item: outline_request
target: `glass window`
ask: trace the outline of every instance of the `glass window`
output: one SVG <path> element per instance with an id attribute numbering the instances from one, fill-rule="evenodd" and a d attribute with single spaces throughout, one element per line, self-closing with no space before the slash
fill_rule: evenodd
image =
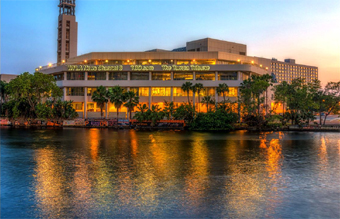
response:
<path id="1" fill-rule="evenodd" d="M 149 80 L 149 72 L 131 72 L 131 80 Z"/>
<path id="2" fill-rule="evenodd" d="M 137 93 L 138 96 L 149 96 L 149 87 L 132 87 L 131 86 L 130 91 L 132 91 L 136 93 Z"/>
<path id="3" fill-rule="evenodd" d="M 180 87 L 176 87 L 174 88 L 173 89 L 173 96 L 187 96 L 187 92 L 184 92 Z M 190 89 L 189 94 L 189 96 L 193 96 L 193 93 Z"/>
<path id="4" fill-rule="evenodd" d="M 176 64 L 177 62 L 177 65 L 189 65 L 191 61 L 189 60 L 177 60 Z"/>
<path id="5" fill-rule="evenodd" d="M 83 72 L 67 72 L 67 80 L 84 80 L 84 77 L 85 73 Z"/>
<path id="6" fill-rule="evenodd" d="M 95 104 L 93 103 L 87 103 L 87 111 L 91 112 L 95 112 Z"/>
<path id="7" fill-rule="evenodd" d="M 163 81 L 167 80 L 171 80 L 171 73 L 154 72 L 153 72 L 152 75 L 152 80 L 163 80 Z"/>
<path id="8" fill-rule="evenodd" d="M 106 72 L 88 72 L 88 80 L 106 80 Z"/>
<path id="9" fill-rule="evenodd" d="M 54 79 L 57 81 L 64 80 L 64 73 L 60 74 L 58 74 L 54 75 Z"/>
<path id="10" fill-rule="evenodd" d="M 215 73 L 213 72 L 205 72 L 207 73 L 200 72 L 196 72 L 196 80 L 215 80 Z"/>
<path id="11" fill-rule="evenodd" d="M 190 73 L 174 72 L 174 80 L 193 80 L 193 74 L 192 72 Z"/>
<path id="12" fill-rule="evenodd" d="M 72 103 L 73 108 L 77 111 L 82 111 L 83 109 L 83 103 Z"/>
<path id="13" fill-rule="evenodd" d="M 127 80 L 128 78 L 128 73 L 126 72 L 110 72 L 109 75 L 109 80 Z"/>
<path id="14" fill-rule="evenodd" d="M 93 94 L 93 92 L 97 90 L 97 88 L 93 88 L 89 87 L 88 89 L 87 87 L 87 96 L 92 96 Z"/>
<path id="15" fill-rule="evenodd" d="M 171 96 L 171 88 L 169 87 L 152 87 L 151 90 L 151 96 Z"/>
<path id="16" fill-rule="evenodd" d="M 200 92 L 200 96 L 213 96 L 214 98 L 215 94 L 215 88 L 203 88 Z"/>
<path id="17" fill-rule="evenodd" d="M 219 72 L 218 75 L 218 80 L 237 80 L 237 72 Z"/>
<path id="18" fill-rule="evenodd" d="M 67 89 L 67 96 L 84 96 L 84 87 L 70 87 L 68 88 Z"/>
<path id="19" fill-rule="evenodd" d="M 235 87 L 229 87 L 229 92 L 227 92 L 226 91 L 225 96 L 232 97 L 236 97 L 237 95 L 237 88 Z M 219 96 L 224 96 L 221 94 L 223 93 L 219 94 Z"/>

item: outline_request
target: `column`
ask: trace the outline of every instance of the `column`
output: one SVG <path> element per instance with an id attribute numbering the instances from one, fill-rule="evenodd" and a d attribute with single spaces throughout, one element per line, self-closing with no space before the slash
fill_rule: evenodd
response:
<path id="1" fill-rule="evenodd" d="M 152 72 L 149 72 L 149 81 L 153 80 L 152 79 Z"/>
<path id="2" fill-rule="evenodd" d="M 67 72 L 64 72 L 64 80 L 67 80 Z"/>
<path id="3" fill-rule="evenodd" d="M 196 80 L 196 72 L 193 72 L 193 80 Z"/>
<path id="4" fill-rule="evenodd" d="M 173 102 L 173 87 L 170 87 L 171 91 L 171 102 Z"/>
<path id="5" fill-rule="evenodd" d="M 63 100 L 65 101 L 66 100 L 67 88 L 65 87 L 63 87 Z"/>
<path id="6" fill-rule="evenodd" d="M 151 108 L 151 87 L 149 87 L 149 108 Z"/>
<path id="7" fill-rule="evenodd" d="M 88 80 L 88 72 L 85 72 L 85 74 L 84 79 L 87 80 Z"/>
<path id="8" fill-rule="evenodd" d="M 218 81 L 218 72 L 216 70 L 215 75 L 215 81 Z"/>
<path id="9" fill-rule="evenodd" d="M 216 89 L 218 87 L 215 87 L 215 106 L 217 106 L 218 100 L 218 93 Z"/>
<path id="10" fill-rule="evenodd" d="M 130 72 L 127 72 L 127 80 L 131 80 L 130 77 Z"/>
<path id="11" fill-rule="evenodd" d="M 174 72 L 171 72 L 171 81 L 175 80 L 174 79 Z"/>
<path id="12" fill-rule="evenodd" d="M 87 87 L 84 87 L 84 109 L 83 118 L 86 119 L 87 119 Z M 87 73 L 86 74 L 87 76 Z"/>
<path id="13" fill-rule="evenodd" d="M 106 104 L 105 115 L 106 119 L 109 119 L 109 99 L 108 102 Z M 107 86 L 106 89 L 107 90 L 108 90 Z M 108 78 L 107 77 L 107 79 L 108 79 Z"/>
<path id="14" fill-rule="evenodd" d="M 241 72 L 239 70 L 237 73 L 237 80 L 242 80 L 241 77 Z"/>
<path id="15" fill-rule="evenodd" d="M 109 72 L 106 72 L 106 80 L 109 80 Z"/>

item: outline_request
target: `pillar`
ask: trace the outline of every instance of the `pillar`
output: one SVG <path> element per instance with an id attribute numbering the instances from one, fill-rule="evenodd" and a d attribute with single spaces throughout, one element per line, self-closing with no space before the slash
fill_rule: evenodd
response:
<path id="1" fill-rule="evenodd" d="M 63 100 L 65 101 L 66 100 L 67 88 L 65 87 L 63 87 Z"/>
<path id="2" fill-rule="evenodd" d="M 193 72 L 193 80 L 196 80 L 196 72 Z"/>
<path id="3" fill-rule="evenodd" d="M 87 80 L 88 80 L 88 72 L 85 72 L 85 74 L 84 79 Z"/>
<path id="4" fill-rule="evenodd" d="M 239 70 L 237 73 L 237 80 L 242 80 L 241 76 L 241 72 Z"/>
<path id="5" fill-rule="evenodd" d="M 86 119 L 87 119 L 87 87 L 84 87 L 84 109 L 83 118 Z M 86 74 L 87 76 L 87 73 Z"/>
<path id="6" fill-rule="evenodd" d="M 149 108 L 151 108 L 151 87 L 149 87 Z"/>
<path id="7" fill-rule="evenodd" d="M 106 72 L 106 80 L 109 80 L 109 72 Z"/>
<path id="8" fill-rule="evenodd" d="M 127 72 L 127 80 L 130 80 L 130 72 Z"/>
<path id="9" fill-rule="evenodd" d="M 67 80 L 67 72 L 64 72 L 64 80 Z"/>
<path id="10" fill-rule="evenodd" d="M 171 81 L 175 80 L 174 79 L 174 72 L 171 72 Z"/>
<path id="11" fill-rule="evenodd" d="M 171 102 L 173 102 L 173 87 L 170 87 L 171 91 Z"/>
<path id="12" fill-rule="evenodd" d="M 215 75 L 215 81 L 218 81 L 218 72 L 216 70 Z"/>
<path id="13" fill-rule="evenodd" d="M 149 81 L 153 80 L 152 79 L 152 72 L 149 72 Z"/>

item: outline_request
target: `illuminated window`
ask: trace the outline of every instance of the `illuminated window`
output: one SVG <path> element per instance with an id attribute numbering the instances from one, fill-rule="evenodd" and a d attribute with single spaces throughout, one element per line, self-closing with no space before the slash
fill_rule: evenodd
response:
<path id="1" fill-rule="evenodd" d="M 233 87 L 229 87 L 229 92 L 225 92 L 225 96 L 232 97 L 236 97 L 237 95 L 237 88 Z M 224 96 L 221 94 L 223 93 L 219 94 L 219 96 Z"/>
<path id="2" fill-rule="evenodd" d="M 171 96 L 171 88 L 169 87 L 152 87 L 151 90 L 151 96 Z"/>
<path id="3" fill-rule="evenodd" d="M 89 87 L 88 89 L 87 87 L 87 96 L 92 96 L 93 94 L 93 92 L 97 90 L 97 88 L 93 88 Z"/>
<path id="4" fill-rule="evenodd" d="M 200 96 L 215 96 L 215 88 L 204 88 L 200 91 L 199 95 L 200 93 Z"/>
<path id="5" fill-rule="evenodd" d="M 187 92 L 184 92 L 181 88 L 177 87 L 173 88 L 173 96 L 187 96 Z M 193 93 L 190 89 L 189 94 L 189 96 L 193 96 Z"/>
<path id="6" fill-rule="evenodd" d="M 62 73 L 63 74 L 58 74 L 54 75 L 54 79 L 57 81 L 64 80 L 64 74 Z"/>
<path id="7" fill-rule="evenodd" d="M 77 111 L 82 111 L 83 109 L 83 103 L 72 103 L 72 107 Z"/>
<path id="8" fill-rule="evenodd" d="M 152 75 L 152 80 L 163 80 L 163 81 L 167 80 L 171 80 L 171 73 L 154 72 L 153 72 Z"/>
<path id="9" fill-rule="evenodd" d="M 131 91 L 135 92 L 138 96 L 149 96 L 149 87 L 131 87 L 130 90 Z"/>
<path id="10" fill-rule="evenodd" d="M 201 73 L 196 72 L 196 80 L 215 80 L 215 73 L 213 72 L 202 73 L 200 72 Z"/>
<path id="11" fill-rule="evenodd" d="M 128 73 L 126 72 L 110 72 L 109 75 L 109 80 L 127 80 L 128 76 Z"/>
<path id="12" fill-rule="evenodd" d="M 88 80 L 106 80 L 106 72 L 88 72 Z"/>
<path id="13" fill-rule="evenodd" d="M 177 60 L 176 64 L 177 62 L 177 65 L 189 65 L 191 61 L 192 60 Z"/>
<path id="14" fill-rule="evenodd" d="M 185 73 L 175 72 L 174 75 L 174 80 L 193 80 L 193 75 L 192 71 L 191 73 Z"/>

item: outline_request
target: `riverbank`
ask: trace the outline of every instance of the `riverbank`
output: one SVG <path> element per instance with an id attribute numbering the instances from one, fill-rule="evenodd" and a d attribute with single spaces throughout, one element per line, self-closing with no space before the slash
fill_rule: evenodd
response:
<path id="1" fill-rule="evenodd" d="M 155 124 L 150 121 L 139 122 L 136 120 L 121 119 L 117 120 L 108 120 L 104 119 L 88 120 L 81 119 L 69 120 L 11 120 L 0 118 L 0 126 L 21 127 L 51 127 L 62 128 L 66 127 L 85 128 L 102 128 L 125 129 L 148 130 L 152 131 L 161 130 L 185 130 L 190 129 L 183 120 L 162 120 Z M 235 126 L 231 131 L 237 130 L 258 131 L 290 131 L 313 132 L 340 132 L 340 124 L 330 124 L 322 126 L 317 125 L 303 126 L 265 127 L 259 129 L 258 127 L 248 127 L 240 125 Z M 228 131 L 226 130 L 199 130 L 202 131 Z"/>

